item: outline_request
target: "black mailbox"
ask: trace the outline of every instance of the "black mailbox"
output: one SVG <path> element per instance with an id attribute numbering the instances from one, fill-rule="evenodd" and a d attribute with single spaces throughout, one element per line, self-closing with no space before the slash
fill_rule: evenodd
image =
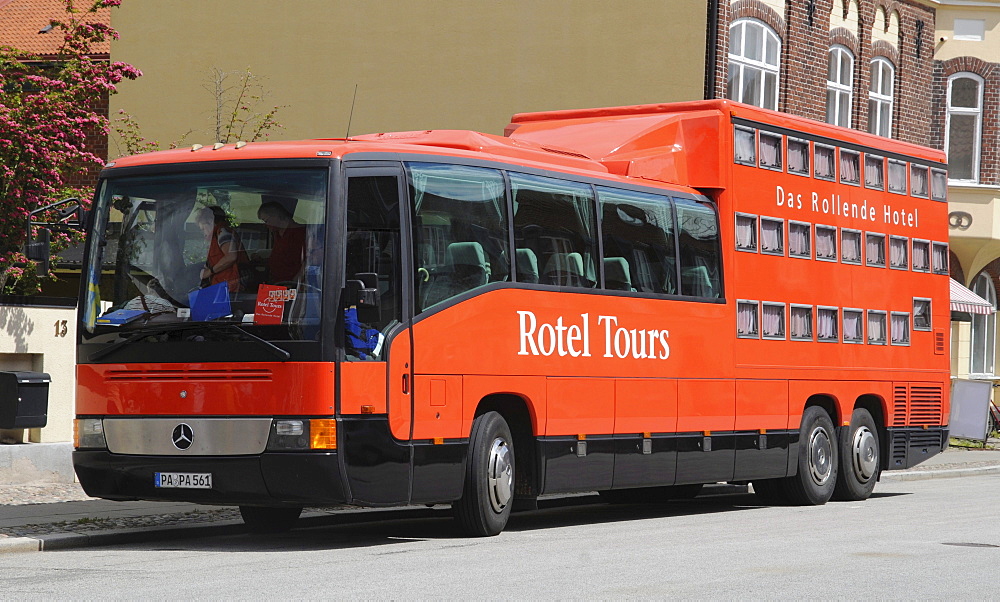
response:
<path id="1" fill-rule="evenodd" d="M 46 373 L 21 371 L 17 372 L 0 372 L 0 429 L 38 428 L 46 426 L 47 418 L 47 407 L 50 375 Z"/>

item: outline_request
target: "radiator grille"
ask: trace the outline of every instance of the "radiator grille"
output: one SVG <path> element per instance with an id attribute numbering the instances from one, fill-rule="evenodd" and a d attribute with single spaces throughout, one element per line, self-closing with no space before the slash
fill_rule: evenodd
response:
<path id="1" fill-rule="evenodd" d="M 116 370 L 108 371 L 105 375 L 105 380 L 109 382 L 177 382 L 208 381 L 249 381 L 268 382 L 272 380 L 272 371 L 257 369 L 229 370 L 206 369 L 202 370 L 194 370 L 134 370 L 120 371 Z"/>

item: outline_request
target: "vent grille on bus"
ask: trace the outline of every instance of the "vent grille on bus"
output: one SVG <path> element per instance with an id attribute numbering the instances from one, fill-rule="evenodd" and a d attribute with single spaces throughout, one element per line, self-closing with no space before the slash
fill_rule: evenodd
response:
<path id="1" fill-rule="evenodd" d="M 942 443 L 941 438 L 942 433 L 939 431 L 928 431 L 926 432 L 911 432 L 909 438 L 909 446 L 912 448 L 922 448 L 926 447 L 931 448 L 940 448 Z"/>
<path id="2" fill-rule="evenodd" d="M 946 340 L 945 333 L 941 330 L 935 330 L 934 335 L 934 355 L 945 355 Z"/>
<path id="3" fill-rule="evenodd" d="M 907 389 L 906 385 L 895 385 L 893 395 L 893 425 L 902 425 L 906 424 L 907 414 Z"/>
<path id="4" fill-rule="evenodd" d="M 942 417 L 943 397 L 941 384 L 895 384 L 893 388 L 893 426 L 934 426 L 942 424 Z"/>
<path id="5" fill-rule="evenodd" d="M 907 440 L 904 434 L 904 436 L 893 437 L 891 454 L 892 460 L 892 466 L 897 467 L 902 467 L 906 465 L 907 455 Z"/>
<path id="6" fill-rule="evenodd" d="M 257 381 L 268 382 L 272 380 L 272 374 L 271 370 L 251 369 L 223 370 L 208 369 L 196 370 L 133 370 L 123 371 L 113 370 L 106 373 L 105 380 L 116 382 L 153 382 L 230 381 Z"/>

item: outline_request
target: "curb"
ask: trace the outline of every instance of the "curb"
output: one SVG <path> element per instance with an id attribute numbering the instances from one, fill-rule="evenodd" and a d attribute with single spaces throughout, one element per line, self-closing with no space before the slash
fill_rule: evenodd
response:
<path id="1" fill-rule="evenodd" d="M 952 478 L 972 476 L 980 476 L 994 474 L 1000 474 L 1000 465 L 996 466 L 975 467 L 954 469 L 936 470 L 903 471 L 899 472 L 886 471 L 882 473 L 881 480 L 892 481 L 910 481 L 941 478 Z"/>

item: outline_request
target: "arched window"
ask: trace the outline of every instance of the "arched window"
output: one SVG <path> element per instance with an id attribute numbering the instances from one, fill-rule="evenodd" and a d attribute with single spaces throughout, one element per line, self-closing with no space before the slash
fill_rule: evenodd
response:
<path id="1" fill-rule="evenodd" d="M 996 313 L 984 314 L 972 314 L 971 335 L 971 356 L 970 374 L 977 376 L 994 376 L 994 361 L 996 342 Z M 991 302 L 996 309 L 997 301 L 996 291 L 990 276 L 984 272 L 978 275 L 971 286 L 974 293 Z"/>
<path id="2" fill-rule="evenodd" d="M 948 80 L 947 101 L 948 110 L 945 146 L 948 156 L 949 178 L 954 181 L 969 182 L 978 182 L 983 98 L 983 78 L 973 73 L 963 72 L 952 75 Z"/>
<path id="3" fill-rule="evenodd" d="M 753 19 L 742 19 L 735 22 L 730 29 L 730 44 L 727 93 L 729 99 L 770 109 L 777 110 L 778 93 L 779 64 L 781 49 L 780 40 L 775 32 L 763 22 Z"/>
<path id="4" fill-rule="evenodd" d="M 846 127 L 851 127 L 851 110 L 853 90 L 853 78 L 854 58 L 850 50 L 841 45 L 835 45 L 830 50 L 828 56 L 827 98 L 826 105 L 826 122 Z"/>
<path id="5" fill-rule="evenodd" d="M 884 57 L 875 57 L 871 62 L 869 97 L 868 107 L 869 111 L 868 120 L 868 131 L 880 136 L 891 137 L 892 127 L 893 96 L 894 90 L 894 65 Z"/>

